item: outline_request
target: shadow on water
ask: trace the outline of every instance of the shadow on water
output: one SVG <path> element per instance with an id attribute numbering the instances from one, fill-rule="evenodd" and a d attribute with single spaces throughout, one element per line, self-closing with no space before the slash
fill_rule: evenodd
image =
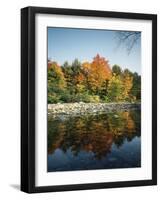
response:
<path id="1" fill-rule="evenodd" d="M 48 172 L 57 171 L 83 170 L 94 169 L 105 169 L 137 167 L 141 167 L 141 144 L 140 140 L 141 132 L 141 127 L 140 110 L 135 110 L 131 111 L 123 111 L 110 113 L 106 114 L 88 115 L 77 116 L 59 117 L 53 119 L 49 118 L 48 121 Z"/>

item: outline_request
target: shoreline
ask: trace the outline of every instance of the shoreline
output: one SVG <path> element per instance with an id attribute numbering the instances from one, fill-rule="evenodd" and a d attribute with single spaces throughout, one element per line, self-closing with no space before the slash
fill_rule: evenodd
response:
<path id="1" fill-rule="evenodd" d="M 73 116 L 89 114 L 109 113 L 112 112 L 123 111 L 130 110 L 141 109 L 141 105 L 140 101 L 139 103 L 86 103 L 80 102 L 78 103 L 62 103 L 52 104 L 48 104 L 48 116 L 54 117 L 62 115 L 67 116 Z"/>

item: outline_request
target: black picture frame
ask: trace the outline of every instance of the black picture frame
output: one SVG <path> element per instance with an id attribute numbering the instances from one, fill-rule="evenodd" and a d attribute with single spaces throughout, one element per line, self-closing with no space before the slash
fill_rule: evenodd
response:
<path id="1" fill-rule="evenodd" d="M 151 14 L 128 13 L 103 11 L 89 10 L 64 9 L 58 8 L 31 7 L 21 8 L 21 190 L 28 193 L 47 192 L 65 191 L 72 190 L 98 189 L 103 188 L 129 187 L 134 186 L 138 186 L 157 185 L 157 15 Z M 101 17 L 129 19 L 148 20 L 152 20 L 152 179 L 148 180 L 143 180 L 131 181 L 99 183 L 83 184 L 68 185 L 50 186 L 46 186 L 36 187 L 35 184 L 35 119 L 35 94 L 36 90 L 35 85 L 35 30 L 35 15 L 40 13 L 41 14 L 54 14 L 67 15 L 80 16 Z"/>

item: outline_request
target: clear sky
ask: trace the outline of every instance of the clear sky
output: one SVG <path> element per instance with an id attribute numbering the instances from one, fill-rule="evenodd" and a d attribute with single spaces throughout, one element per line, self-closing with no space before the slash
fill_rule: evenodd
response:
<path id="1" fill-rule="evenodd" d="M 116 38 L 116 31 L 104 30 L 81 29 L 67 28 L 56 28 L 52 27 L 48 29 L 48 59 L 56 61 L 58 64 L 62 65 L 66 60 L 70 64 L 76 58 L 82 62 L 87 61 L 91 62 L 93 58 L 97 53 L 101 56 L 105 57 L 110 63 L 111 67 L 115 64 L 117 64 L 123 69 L 127 68 L 133 72 L 137 72 L 141 75 L 141 43 L 140 38 L 129 54 L 124 46 L 118 46 L 118 41 Z"/>

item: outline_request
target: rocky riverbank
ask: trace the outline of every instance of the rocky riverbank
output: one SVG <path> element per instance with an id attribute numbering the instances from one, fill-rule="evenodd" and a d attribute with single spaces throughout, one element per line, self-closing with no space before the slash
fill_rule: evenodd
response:
<path id="1" fill-rule="evenodd" d="M 53 117 L 61 115 L 75 115 L 92 114 L 105 113 L 117 111 L 122 110 L 136 109 L 140 109 L 141 108 L 141 104 L 139 103 L 85 103 L 81 102 L 79 103 L 68 103 L 48 104 L 48 115 Z"/>

